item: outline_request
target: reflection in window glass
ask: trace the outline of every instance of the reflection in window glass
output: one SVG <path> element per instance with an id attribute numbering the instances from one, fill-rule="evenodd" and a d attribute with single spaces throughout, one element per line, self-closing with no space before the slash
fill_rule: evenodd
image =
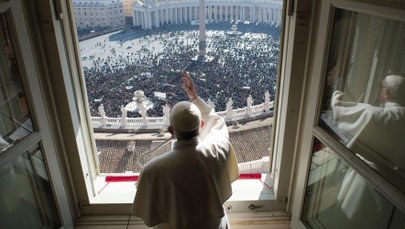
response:
<path id="1" fill-rule="evenodd" d="M 366 181 L 333 152 L 319 141 L 315 139 L 312 158 L 303 211 L 302 220 L 307 228 L 350 229 L 358 229 L 362 228 L 373 229 L 398 228 L 402 228 L 404 223 L 405 215 L 398 210 L 374 189 L 369 186 Z"/>
<path id="2" fill-rule="evenodd" d="M 405 143 L 403 135 L 405 131 L 405 74 L 405 45 L 404 41 L 405 33 L 405 23 L 359 13 L 337 9 L 335 16 L 328 66 L 325 78 L 326 84 L 323 99 L 323 106 L 320 124 L 330 131 L 344 144 L 352 151 L 378 172 L 388 179 L 401 190 L 405 192 Z"/>
<path id="3" fill-rule="evenodd" d="M 14 48 L 6 13 L 2 13 L 0 16 L 0 152 L 6 149 L 15 142 L 20 140 L 33 131 L 33 130 L 26 99 L 22 84 L 21 77 Z"/>
<path id="4" fill-rule="evenodd" d="M 268 164 L 273 105 L 275 95 L 280 38 L 280 31 L 282 12 L 282 1 L 253 1 L 241 6 L 239 0 L 225 4 L 220 1 L 212 1 L 206 7 L 205 31 L 199 18 L 199 0 L 184 1 L 181 5 L 173 1 L 137 1 L 134 5 L 115 2 L 105 3 L 88 8 L 89 1 L 73 0 L 73 7 L 75 12 L 82 66 L 87 90 L 89 108 L 97 146 L 100 172 L 105 173 L 121 173 L 127 171 L 139 172 L 143 165 L 153 158 L 169 150 L 170 143 L 157 148 L 171 136 L 166 131 L 168 124 L 168 116 L 171 108 L 176 102 L 188 99 L 181 88 L 180 71 L 188 70 L 197 86 L 198 95 L 209 103 L 221 116 L 225 117 L 230 129 L 230 139 L 236 150 L 239 162 L 244 163 L 244 168 L 262 168 L 258 172 L 268 173 Z M 95 17 L 85 17 L 91 14 L 90 10 L 101 12 Z M 116 17 L 107 17 L 112 11 Z"/>
<path id="5" fill-rule="evenodd" d="M 4 228 L 30 229 L 35 228 L 60 228 L 60 224 L 54 200 L 44 162 L 39 147 L 34 150 L 24 153 L 14 161 L 5 165 L 1 165 L 0 170 L 0 225 Z"/>

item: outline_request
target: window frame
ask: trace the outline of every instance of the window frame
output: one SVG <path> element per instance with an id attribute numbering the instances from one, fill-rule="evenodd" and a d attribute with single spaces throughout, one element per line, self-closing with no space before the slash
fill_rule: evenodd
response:
<path id="1" fill-rule="evenodd" d="M 307 54 L 310 50 L 311 32 L 313 28 L 312 22 L 314 21 L 312 13 L 315 6 L 314 2 L 302 1 L 284 1 L 284 8 L 285 12 L 284 21 L 284 30 L 282 40 L 283 43 L 281 51 L 279 70 L 279 76 L 277 84 L 277 92 L 275 104 L 275 120 L 277 120 L 273 126 L 273 161 L 271 174 L 274 176 L 274 188 L 277 199 L 288 201 L 287 211 L 289 211 L 291 204 L 291 193 L 294 188 L 293 182 L 296 179 L 292 176 L 296 161 L 296 153 L 299 142 L 298 133 L 302 123 L 305 95 L 304 94 L 308 83 L 306 78 L 307 66 Z"/>
<path id="2" fill-rule="evenodd" d="M 61 78 L 58 82 L 52 81 L 50 87 L 55 89 L 51 92 L 54 94 L 53 103 L 55 107 L 57 118 L 61 124 L 55 124 L 63 145 L 65 168 L 70 177 L 72 184 L 72 195 L 73 201 L 79 203 L 75 209 L 77 215 L 102 214 L 128 214 L 132 203 L 120 204 L 92 204 L 90 199 L 96 195 L 96 191 L 93 182 L 98 174 L 95 145 L 88 108 L 88 101 L 84 86 L 84 81 L 80 68 L 80 53 L 76 45 L 78 41 L 74 21 L 73 3 L 69 1 L 60 1 L 60 9 L 55 10 L 53 2 L 49 1 L 47 5 L 41 5 L 39 17 L 39 23 L 43 26 L 48 25 L 54 30 L 50 32 L 42 29 L 40 36 L 45 40 L 43 44 L 44 56 L 47 60 L 47 65 L 51 66 L 49 72 Z M 279 77 L 277 81 L 278 94 L 283 98 L 288 98 L 289 103 L 275 103 L 278 111 L 274 119 L 281 118 L 273 128 L 272 133 L 274 137 L 272 143 L 273 147 L 273 163 L 271 177 L 273 175 L 276 199 L 270 203 L 270 210 L 285 210 L 287 207 L 291 184 L 291 167 L 293 163 L 293 155 L 296 145 L 291 144 L 287 136 L 296 136 L 298 122 L 288 122 L 296 119 L 300 112 L 294 112 L 301 110 L 301 97 L 302 89 L 294 87 L 290 82 L 297 80 L 303 81 L 298 72 L 306 67 L 302 65 L 293 73 L 289 71 L 293 62 L 287 58 L 293 55 L 291 48 L 287 50 L 287 46 L 297 47 L 300 42 L 305 42 L 306 38 L 298 41 L 291 39 L 289 34 L 294 33 L 293 29 L 287 29 L 287 15 L 283 17 L 284 28 L 281 39 L 285 47 L 280 47 Z M 294 28 L 298 22 L 292 17 L 293 24 L 288 27 Z M 56 20 L 58 12 L 63 16 L 61 20 Z M 77 165 L 89 163 L 88 167 L 83 168 Z M 243 201 L 234 204 L 240 204 L 248 211 Z M 286 14 L 287 9 L 285 0 L 284 5 L 284 16 Z M 304 19 L 306 23 L 306 30 L 309 26 L 308 21 Z M 299 64 L 298 59 L 293 60 Z"/>
<path id="3" fill-rule="evenodd" d="M 28 21 L 30 16 L 24 8 L 25 4 L 22 0 L 15 0 L 11 1 L 0 1 L 0 13 L 7 13 L 8 24 L 11 33 L 10 35 L 13 41 L 13 49 L 17 60 L 22 83 L 34 129 L 32 133 L 3 152 L 2 151 L 0 156 L 1 166 L 9 164 L 24 153 L 35 147 L 39 148 L 42 153 L 42 157 L 47 161 L 53 161 L 58 162 L 58 156 L 56 152 L 58 152 L 57 142 L 53 130 L 52 119 L 49 115 L 50 111 L 46 100 L 44 100 L 43 81 L 41 77 L 41 67 L 36 60 L 35 45 L 32 41 L 31 33 Z M 46 163 L 46 170 L 54 196 L 55 204 L 60 211 L 59 215 L 61 223 L 67 225 L 72 225 L 73 222 L 66 190 L 67 188 L 65 181 L 62 177 L 62 173 L 60 169 L 60 163 Z"/>
<path id="4" fill-rule="evenodd" d="M 320 3 L 319 8 L 317 31 L 315 31 L 313 47 L 314 51 L 309 64 L 311 69 L 308 76 L 310 83 L 308 86 L 305 114 L 302 118 L 303 124 L 299 132 L 300 141 L 298 154 L 300 155 L 299 164 L 297 165 L 295 190 L 293 196 L 292 216 L 291 225 L 295 228 L 306 228 L 301 219 L 307 184 L 312 154 L 314 137 L 318 139 L 340 157 L 367 181 L 371 186 L 377 190 L 395 206 L 404 212 L 405 200 L 405 195 L 397 190 L 392 184 L 377 174 L 377 172 L 367 165 L 359 158 L 334 138 L 326 131 L 318 125 L 321 111 L 324 78 L 327 68 L 331 38 L 335 9 L 339 8 L 401 21 L 404 21 L 405 10 L 385 5 L 376 5 L 369 3 L 357 1 L 337 0 L 327 0 Z"/>

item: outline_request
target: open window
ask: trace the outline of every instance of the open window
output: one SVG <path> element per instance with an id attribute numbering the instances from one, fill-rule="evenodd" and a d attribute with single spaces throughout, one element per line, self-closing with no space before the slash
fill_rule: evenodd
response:
<path id="1" fill-rule="evenodd" d="M 317 98 L 309 101 L 305 123 L 302 130 L 301 157 L 304 163 L 298 167 L 303 174 L 298 176 L 302 181 L 298 182 L 297 187 L 303 187 L 296 193 L 295 218 L 293 225 L 309 228 L 393 228 L 403 226 L 404 208 L 404 192 L 403 153 L 404 145 L 401 137 L 405 127 L 404 92 L 405 86 L 403 44 L 405 23 L 402 10 L 397 11 L 393 6 L 375 7 L 365 3 L 338 1 L 324 1 L 321 5 L 319 28 L 311 78 L 312 82 L 308 97 Z"/>
<path id="2" fill-rule="evenodd" d="M 211 105 L 228 123 L 231 141 L 236 149 L 241 172 L 246 175 L 258 174 L 260 179 L 253 181 L 242 180 L 234 183 L 234 190 L 239 194 L 234 200 L 249 200 L 274 199 L 270 170 L 273 156 L 270 154 L 274 104 L 276 93 L 281 43 L 283 1 L 270 1 L 257 5 L 235 6 L 221 5 L 221 2 L 211 2 L 206 5 L 207 18 L 206 25 L 206 55 L 202 58 L 198 57 L 199 45 L 199 2 L 190 1 L 184 6 L 174 6 L 172 2 L 151 3 L 147 1 L 140 1 L 132 4 L 133 26 L 125 24 L 125 20 L 104 16 L 128 6 L 114 1 L 89 7 L 90 2 L 75 0 L 69 6 L 73 13 L 77 37 L 78 56 L 86 94 L 83 102 L 90 115 L 96 152 L 88 152 L 87 160 L 95 160 L 90 163 L 81 163 L 85 167 L 96 164 L 97 168 L 83 169 L 95 172 L 93 181 L 91 203 L 131 203 L 135 190 L 134 181 L 126 182 L 106 182 L 106 178 L 117 177 L 122 180 L 135 178 L 143 166 L 154 157 L 162 154 L 170 149 L 170 134 L 166 132 L 170 109 L 176 102 L 187 99 L 180 86 L 180 70 L 188 70 L 197 85 L 199 95 Z M 106 24 L 91 24 L 95 19 L 95 11 Z M 270 210 L 270 206 L 259 209 Z M 146 13 L 151 9 L 153 13 Z"/>
<path id="3" fill-rule="evenodd" d="M 63 224 L 68 226 L 70 217 L 64 213 L 71 213 L 80 216 L 113 214 L 122 216 L 129 213 L 135 190 L 133 182 L 121 182 L 116 189 L 111 189 L 100 175 L 97 145 L 95 140 L 93 122 L 100 127 L 102 118 L 91 120 L 90 103 L 80 62 L 82 58 L 77 33 L 73 18 L 73 2 L 41 0 L 39 5 L 29 1 L 24 1 L 24 8 L 28 17 L 26 22 L 30 28 L 30 36 L 24 36 L 24 43 L 34 42 L 35 48 L 23 47 L 23 51 L 34 50 L 37 58 L 27 62 L 36 63 L 43 67 L 41 77 L 41 88 L 34 92 L 42 94 L 33 98 L 40 98 L 47 105 L 35 107 L 35 111 L 45 111 L 38 114 L 39 119 L 33 123 L 51 119 L 52 125 L 41 128 L 41 146 L 53 147 L 58 149 L 44 150 L 46 166 L 52 177 L 52 184 Z M 296 132 L 300 125 L 298 119 L 305 80 L 302 74 L 305 70 L 304 62 L 309 35 L 307 34 L 310 27 L 309 10 L 293 11 L 294 5 L 289 5 L 288 31 L 284 30 L 284 23 L 279 24 L 283 35 L 279 43 L 287 42 L 280 48 L 279 60 L 282 61 L 278 68 L 282 78 L 276 86 L 277 92 L 282 100 L 274 111 L 277 116 L 277 122 L 272 123 L 275 133 L 273 155 L 269 155 L 268 170 L 271 164 L 271 171 L 267 175 L 274 183 L 268 187 L 259 182 L 258 192 L 246 199 L 236 199 L 231 205 L 231 211 L 248 211 L 286 210 L 292 180 L 291 169 L 294 163 L 294 151 L 297 139 Z M 256 15 L 261 14 L 261 20 L 281 17 L 284 13 L 277 14 L 270 10 L 264 10 L 260 4 Z M 274 191 L 274 195 L 269 196 L 270 201 L 260 202 L 251 201 L 262 195 L 265 188 Z M 238 10 L 234 7 L 227 12 L 250 15 L 248 7 Z M 135 145 L 126 143 L 122 148 L 126 151 L 141 148 L 142 144 Z M 256 26 L 255 22 L 241 20 L 237 26 Z M 111 195 L 104 199 L 99 195 L 99 191 L 110 190 Z M 116 122 L 108 123 L 110 127 L 114 125 L 121 127 L 121 120 L 111 116 Z M 244 182 L 245 193 L 252 194 L 248 189 L 254 186 Z M 244 123 L 240 123 L 233 129 L 240 132 L 244 127 Z M 155 141 L 146 144 L 155 146 L 161 143 L 162 137 Z M 219 9 L 211 6 L 211 18 Z M 287 39 L 287 33 L 298 34 Z M 252 113 L 257 100 L 253 99 Z M 86 21 L 78 24 L 86 26 Z M 140 133 L 127 133 L 134 136 Z M 78 3 L 84 6 L 84 0 Z M 241 109 L 246 114 L 246 107 Z M 127 162 L 124 157 L 120 162 Z M 238 28 L 232 33 L 237 34 Z M 282 47 L 288 44 L 288 49 Z M 118 109 L 123 104 L 117 104 Z M 66 184 L 60 181 L 66 179 Z M 97 106 L 95 113 L 99 113 Z M 36 71 L 31 69 L 30 74 Z M 285 12 L 283 6 L 281 12 Z M 257 46 L 251 46 L 252 50 Z M 232 122 L 230 128 L 234 127 Z"/>
<path id="4" fill-rule="evenodd" d="M 101 149 L 109 149 L 102 144 L 108 143 L 114 135 L 102 130 L 114 128 L 125 131 L 126 138 L 143 136 L 137 132 L 131 132 L 131 128 L 126 129 L 125 122 L 121 122 L 122 111 L 120 103 L 110 107 L 98 110 L 99 105 L 94 107 L 92 116 L 90 108 L 91 103 L 99 101 L 99 97 L 91 98 L 88 94 L 85 76 L 81 60 L 86 61 L 94 57 L 90 64 L 97 60 L 96 56 L 88 55 L 82 56 L 78 31 L 74 25 L 74 3 L 62 1 L 41 1 L 40 5 L 26 1 L 28 11 L 33 8 L 32 19 L 29 23 L 32 27 L 31 33 L 37 43 L 38 61 L 46 66 L 43 85 L 48 96 L 42 97 L 55 112 L 50 116 L 55 118 L 52 128 L 60 142 L 54 144 L 60 148 L 57 152 L 63 155 L 47 162 L 51 168 L 56 160 L 62 165 L 60 170 L 69 182 L 72 190 L 71 197 L 74 209 L 81 215 L 118 214 L 128 214 L 135 192 L 134 182 L 121 182 L 109 183 L 105 181 L 106 174 L 100 173 L 102 167 L 109 168 L 98 159 L 105 153 Z M 274 139 L 265 139 L 261 154 L 270 157 L 264 162 L 266 173 L 265 180 L 258 180 L 253 184 L 242 179 L 239 191 L 247 195 L 232 200 L 230 211 L 252 211 L 285 210 L 288 202 L 288 197 L 291 180 L 291 170 L 296 137 L 295 133 L 299 126 L 297 119 L 299 113 L 304 67 L 302 63 L 308 36 L 298 36 L 297 40 L 280 37 L 279 44 L 287 41 L 290 48 L 286 49 L 279 47 L 279 60 L 285 60 L 281 64 L 268 66 L 282 76 L 281 82 L 266 86 L 269 92 L 276 89 L 283 101 L 274 112 L 277 116 L 277 122 L 273 122 L 271 130 L 263 128 L 263 121 L 259 118 L 253 122 L 259 130 L 256 134 L 270 136 L 275 128 Z M 259 23 L 241 19 L 237 24 L 237 16 L 246 15 L 262 15 L 259 20 L 276 20 L 284 15 L 284 7 L 271 5 L 280 11 L 265 10 L 262 5 L 258 5 L 257 11 L 249 11 L 249 7 L 228 9 L 225 11 L 235 13 L 232 24 L 224 18 L 216 17 L 217 21 L 208 21 L 207 26 L 219 26 L 228 23 L 225 32 L 230 36 L 239 36 L 239 31 L 248 31 L 251 36 L 247 40 L 263 39 L 252 31 L 263 26 L 272 30 L 279 29 L 279 36 L 287 34 L 283 29 L 285 24 Z M 132 156 L 134 151 L 148 152 L 166 140 L 165 136 L 159 136 L 163 120 L 155 117 L 147 117 L 146 121 L 152 120 L 153 132 L 148 132 L 156 139 L 138 143 L 134 141 L 116 142 L 120 149 L 121 156 L 113 163 L 124 165 L 122 170 L 109 170 L 120 175 L 133 175 L 132 167 L 125 166 L 140 165 L 134 160 L 126 160 Z M 244 97 L 231 97 L 235 104 L 241 103 L 242 107 L 233 107 L 233 117 L 244 117 L 253 119 L 251 115 L 256 112 L 263 115 L 273 111 L 264 105 L 271 103 L 271 94 L 267 97 L 265 91 L 256 98 L 252 95 L 253 105 L 248 107 L 249 89 L 253 92 L 252 88 L 261 84 L 249 82 L 249 85 L 238 85 L 238 89 L 244 93 Z M 152 33 L 153 29 L 145 31 L 138 27 L 123 33 L 119 31 L 112 33 L 111 38 L 119 43 L 115 51 L 122 62 L 128 61 L 127 53 L 135 47 L 128 48 L 124 40 L 120 45 L 119 36 Z M 243 132 L 248 124 L 241 121 L 235 122 L 225 111 L 224 116 L 230 123 L 230 129 L 235 132 L 235 140 L 245 137 Z M 293 28 L 287 32 L 294 32 L 295 27 L 306 30 L 310 27 L 309 20 L 302 16 L 301 10 L 289 25 Z M 150 97 L 163 97 L 163 91 L 143 92 L 135 95 Z M 127 117 L 127 125 L 132 120 L 141 121 L 130 125 L 144 126 L 142 114 L 135 117 Z M 85 51 L 94 51 L 102 48 L 104 40 L 91 46 Z M 246 45 L 245 55 L 250 55 L 259 45 Z M 258 141 L 251 141 L 241 146 L 251 145 L 247 150 L 259 146 Z M 117 87 L 125 92 L 133 84 L 124 84 Z M 205 83 L 202 74 L 194 74 L 199 83 Z M 247 169 L 264 170 L 261 166 L 246 165 Z M 130 91 L 127 98 L 129 103 L 133 102 L 134 91 Z M 212 17 L 220 9 L 210 5 Z M 267 44 L 266 52 L 275 51 L 276 47 Z M 177 73 L 174 69 L 165 74 L 176 77 Z M 277 143 L 271 151 L 275 154 L 270 155 L 271 140 Z M 146 44 L 153 36 L 148 35 L 144 48 L 153 49 Z M 115 109 L 116 115 L 108 115 L 108 109 Z M 254 62 L 257 66 L 269 56 Z M 89 30 L 91 37 L 100 31 Z M 163 152 L 165 145 L 152 153 Z M 122 66 L 115 66 L 113 70 L 122 71 Z M 249 75 L 243 76 L 246 83 L 250 80 Z M 185 63 L 180 62 L 180 69 L 187 67 Z M 106 114 L 103 120 L 100 116 L 100 110 Z M 246 71 L 255 74 L 253 70 L 246 67 Z M 162 80 L 163 84 L 176 84 L 179 82 L 169 83 Z M 148 79 L 149 75 L 145 73 L 141 77 Z M 139 163 L 146 163 L 147 159 L 143 158 Z M 219 31 L 212 31 L 221 38 Z M 112 47 L 106 55 L 112 55 Z M 269 43 L 276 44 L 274 37 Z M 100 133 L 94 132 L 94 128 L 101 130 Z M 224 100 L 221 106 L 225 105 L 229 100 Z M 203 99 L 216 99 L 207 96 Z M 174 47 L 176 39 L 171 40 Z M 79 5 L 84 5 L 84 1 L 80 1 Z M 146 66 L 135 66 L 142 69 Z M 158 30 L 164 30 L 162 25 Z M 294 52 L 298 49 L 303 52 Z M 84 42 L 92 40 L 87 38 Z"/>
<path id="5" fill-rule="evenodd" d="M 29 33 L 21 1 L 1 1 L 0 6 L 0 183 L 0 219 L 2 227 L 11 228 L 56 228 L 61 226 L 64 222 L 69 223 L 71 219 L 65 191 L 58 163 L 48 164 L 47 161 L 56 161 L 56 147 L 51 128 L 48 108 L 43 100 L 45 92 L 41 90 L 41 80 L 39 72 L 39 65 L 34 61 L 35 57 L 32 44 L 28 39 Z M 58 215 L 58 209 L 63 213 Z"/>

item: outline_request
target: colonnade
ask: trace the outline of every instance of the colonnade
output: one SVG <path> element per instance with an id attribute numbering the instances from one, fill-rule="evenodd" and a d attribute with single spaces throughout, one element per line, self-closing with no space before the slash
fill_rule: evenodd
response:
<path id="1" fill-rule="evenodd" d="M 248 21 L 252 23 L 260 22 L 267 23 L 271 23 L 277 25 L 281 24 L 282 18 L 282 0 L 268 0 L 270 1 L 256 0 L 251 1 L 233 0 L 222 1 L 206 1 L 206 20 L 215 21 L 227 21 L 234 22 L 238 21 L 243 22 Z M 139 1 L 133 5 L 133 18 L 135 26 L 140 26 L 144 29 L 158 28 L 163 25 L 168 24 L 177 24 L 198 22 L 199 18 L 199 1 L 183 1 L 180 3 L 176 1 L 157 2 L 145 1 Z"/>

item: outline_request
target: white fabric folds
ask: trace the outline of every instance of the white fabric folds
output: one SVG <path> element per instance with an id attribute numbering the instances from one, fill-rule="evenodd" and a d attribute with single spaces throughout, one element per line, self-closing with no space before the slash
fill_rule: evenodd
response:
<path id="1" fill-rule="evenodd" d="M 133 214 L 143 219 L 147 226 L 163 225 L 158 228 L 184 229 L 195 229 L 228 228 L 222 223 L 224 215 L 223 203 L 232 195 L 231 182 L 237 179 L 239 175 L 236 157 L 229 141 L 229 136 L 225 120 L 219 116 L 202 99 L 198 98 L 192 102 L 200 109 L 205 124 L 201 130 L 199 138 L 183 141 L 176 141 L 171 151 L 156 158 L 146 165 L 142 170 L 134 203 Z"/>

